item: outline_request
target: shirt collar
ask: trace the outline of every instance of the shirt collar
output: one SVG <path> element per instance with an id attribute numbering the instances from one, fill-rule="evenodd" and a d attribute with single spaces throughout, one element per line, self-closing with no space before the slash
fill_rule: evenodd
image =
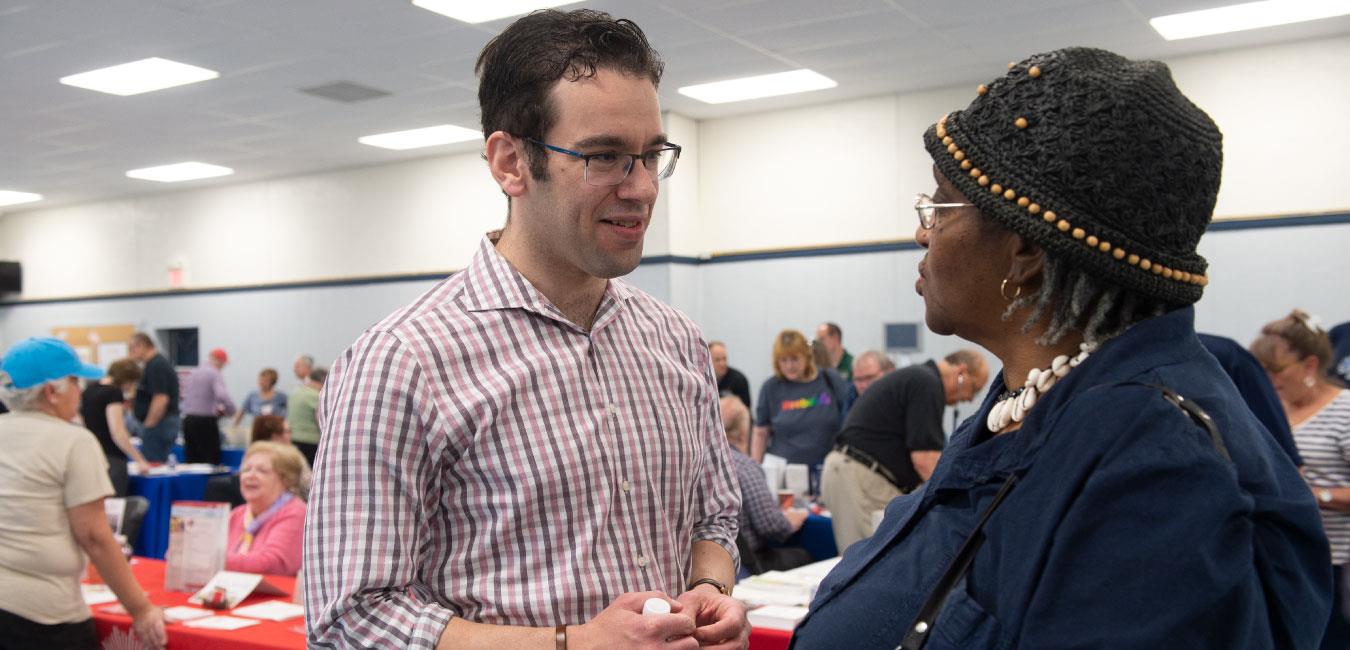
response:
<path id="1" fill-rule="evenodd" d="M 478 250 L 470 264 L 463 272 L 466 276 L 466 309 L 471 312 L 515 309 L 521 309 L 574 326 L 555 305 L 506 260 L 494 246 L 502 231 L 492 231 L 483 236 Z M 592 331 L 598 330 L 616 317 L 624 304 L 635 295 L 634 289 L 621 280 L 609 280 L 597 312 Z"/>

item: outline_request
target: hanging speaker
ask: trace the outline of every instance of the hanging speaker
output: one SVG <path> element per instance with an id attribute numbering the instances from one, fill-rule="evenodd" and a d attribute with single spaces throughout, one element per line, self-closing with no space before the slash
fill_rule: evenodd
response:
<path id="1" fill-rule="evenodd" d="M 0 261 L 0 294 L 5 293 L 20 293 L 22 290 L 22 270 L 20 262 L 10 261 Z"/>

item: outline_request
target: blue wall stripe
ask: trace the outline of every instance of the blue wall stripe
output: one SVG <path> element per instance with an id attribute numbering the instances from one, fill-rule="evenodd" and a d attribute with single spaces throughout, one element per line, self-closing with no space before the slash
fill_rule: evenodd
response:
<path id="1" fill-rule="evenodd" d="M 260 291 L 323 288 L 420 281 L 439 281 L 453 272 L 383 276 L 195 289 L 150 291 L 87 296 L 24 300 L 0 301 L 0 307 L 84 302 L 121 299 L 166 298 L 185 296 Z M 783 259 L 910 251 L 920 250 L 920 246 L 914 241 L 896 241 L 864 244 L 723 254 L 707 258 L 673 255 L 660 255 L 642 258 L 641 265 L 699 265 Z M 1207 232 L 1223 232 L 1256 229 L 1297 227 L 1344 224 L 1350 223 L 1350 213 L 1329 213 L 1240 220 L 1217 221 L 1210 224 Z"/>
<path id="2" fill-rule="evenodd" d="M 1330 213 L 1314 215 L 1300 215 L 1240 220 L 1233 220 L 1212 222 L 1207 232 L 1216 232 L 1266 228 L 1276 228 L 1329 225 L 1350 223 L 1350 213 Z"/>

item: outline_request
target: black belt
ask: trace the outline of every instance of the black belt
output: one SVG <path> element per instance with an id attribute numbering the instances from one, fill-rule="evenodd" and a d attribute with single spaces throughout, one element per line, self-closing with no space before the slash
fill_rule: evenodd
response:
<path id="1" fill-rule="evenodd" d="M 902 486 L 895 475 L 886 467 L 870 455 L 854 447 L 844 444 L 836 444 L 833 449 L 858 462 L 880 475 L 903 492 L 909 492 L 906 488 Z"/>

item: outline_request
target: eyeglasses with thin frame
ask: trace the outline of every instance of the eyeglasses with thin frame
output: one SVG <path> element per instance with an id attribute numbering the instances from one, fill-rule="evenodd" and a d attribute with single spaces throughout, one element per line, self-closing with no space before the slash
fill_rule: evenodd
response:
<path id="1" fill-rule="evenodd" d="M 943 208 L 970 207 L 974 205 L 969 203 L 934 203 L 932 197 L 924 193 L 920 193 L 916 195 L 914 207 L 918 216 L 920 224 L 924 229 L 932 229 L 936 222 L 937 210 Z"/>
<path id="2" fill-rule="evenodd" d="M 621 184 L 626 178 L 638 160 L 642 161 L 644 167 L 653 177 L 654 181 L 664 180 L 672 175 L 683 147 L 672 143 L 667 143 L 659 148 L 638 154 L 622 153 L 609 151 L 587 154 L 552 145 L 530 138 L 522 138 L 549 151 L 581 159 L 585 166 L 583 176 L 587 183 L 594 186 L 613 186 Z"/>

